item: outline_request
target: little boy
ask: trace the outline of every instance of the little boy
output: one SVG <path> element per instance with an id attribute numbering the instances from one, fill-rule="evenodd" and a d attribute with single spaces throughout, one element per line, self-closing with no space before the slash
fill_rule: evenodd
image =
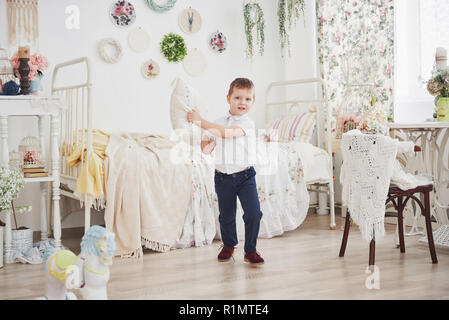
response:
<path id="1" fill-rule="evenodd" d="M 260 221 L 262 217 L 255 178 L 256 173 L 253 166 L 251 166 L 251 161 L 254 157 L 255 126 L 253 121 L 247 115 L 255 101 L 254 85 L 251 80 L 244 78 L 237 78 L 231 83 L 227 97 L 229 105 L 229 111 L 227 115 L 217 120 L 213 123 L 204 119 L 194 110 L 187 113 L 187 120 L 208 131 L 207 138 L 203 137 L 201 148 L 204 154 L 210 154 L 215 148 L 215 189 L 218 197 L 220 230 L 223 243 L 223 247 L 217 258 L 219 262 L 229 261 L 233 255 L 235 246 L 238 242 L 236 230 L 236 217 L 237 195 L 244 211 L 243 218 L 245 225 L 245 249 L 244 261 L 253 265 L 262 265 L 265 261 L 256 250 L 256 244 L 259 231 Z"/>

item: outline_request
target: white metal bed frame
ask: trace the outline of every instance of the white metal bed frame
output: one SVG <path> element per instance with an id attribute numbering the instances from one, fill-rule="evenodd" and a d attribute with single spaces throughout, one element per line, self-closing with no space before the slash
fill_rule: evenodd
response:
<path id="1" fill-rule="evenodd" d="M 291 108 L 298 104 L 315 104 L 318 106 L 317 111 L 317 147 L 324 149 L 329 155 L 331 160 L 329 171 L 331 174 L 331 178 L 326 181 L 313 181 L 308 184 L 308 190 L 318 194 L 323 193 L 329 195 L 330 227 L 331 230 L 335 230 L 336 226 L 335 219 L 335 207 L 334 192 L 333 173 L 332 148 L 331 125 L 331 111 L 328 104 L 328 98 L 325 83 L 321 78 L 310 78 L 304 79 L 286 81 L 274 82 L 269 85 L 266 91 L 265 100 L 265 118 L 268 123 L 269 117 L 269 107 L 282 105 L 286 106 L 290 105 L 289 112 L 290 113 Z M 316 96 L 318 96 L 319 89 L 321 89 L 321 98 L 309 100 L 296 99 L 284 101 L 269 101 L 269 96 L 272 89 L 276 87 L 283 87 L 301 84 L 312 84 L 321 85 L 321 88 L 315 88 Z M 324 204 L 319 201 L 318 206 L 321 208 Z M 310 207 L 316 206 L 315 204 Z"/>
<path id="2" fill-rule="evenodd" d="M 72 60 L 56 65 L 53 72 L 52 81 L 51 94 L 61 96 L 67 107 L 66 111 L 61 111 L 60 116 L 60 136 L 59 147 L 61 163 L 61 171 L 60 178 L 62 186 L 66 185 L 71 190 L 75 191 L 78 177 L 84 164 L 84 160 L 87 159 L 92 151 L 92 116 L 91 99 L 92 89 L 90 63 L 88 57 L 83 57 Z M 61 69 L 78 64 L 85 64 L 86 70 L 86 80 L 75 85 L 65 86 L 58 86 L 57 79 L 58 73 Z M 90 209 L 92 205 L 92 201 L 86 198 L 82 199 L 74 192 L 67 191 L 67 188 L 61 187 L 61 196 L 65 196 L 74 199 L 79 200 L 84 203 L 85 221 L 85 232 L 90 226 Z M 82 146 L 81 165 L 74 168 L 69 168 L 66 163 L 66 159 L 65 155 Z"/>

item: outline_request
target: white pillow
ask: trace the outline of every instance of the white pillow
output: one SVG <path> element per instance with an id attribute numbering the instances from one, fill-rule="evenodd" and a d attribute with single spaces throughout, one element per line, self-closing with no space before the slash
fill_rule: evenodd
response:
<path id="1" fill-rule="evenodd" d="M 195 145 L 200 143 L 202 131 L 200 127 L 189 123 L 187 120 L 187 112 L 195 108 L 203 118 L 207 118 L 207 106 L 196 91 L 196 90 L 186 83 L 180 78 L 176 78 L 172 83 L 173 91 L 171 95 L 170 106 L 170 117 L 173 129 L 182 140 L 189 144 L 193 144 Z"/>

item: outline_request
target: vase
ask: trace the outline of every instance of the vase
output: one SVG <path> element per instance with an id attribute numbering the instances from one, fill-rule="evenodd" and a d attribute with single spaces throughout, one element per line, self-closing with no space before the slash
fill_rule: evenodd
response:
<path id="1" fill-rule="evenodd" d="M 449 121 L 449 97 L 440 97 L 437 103 L 437 121 L 439 121 L 444 122 Z"/>
<path id="2" fill-rule="evenodd" d="M 43 90 L 42 86 L 41 81 L 43 77 L 43 75 L 41 74 L 37 76 L 35 80 L 33 80 L 30 82 L 30 86 L 29 90 L 31 93 L 35 93 Z"/>

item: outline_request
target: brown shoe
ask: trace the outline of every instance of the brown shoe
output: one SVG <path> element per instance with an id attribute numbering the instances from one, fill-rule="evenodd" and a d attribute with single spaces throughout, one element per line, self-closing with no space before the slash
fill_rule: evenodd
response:
<path id="1" fill-rule="evenodd" d="M 244 259 L 245 262 L 250 264 L 251 265 L 262 265 L 264 264 L 264 260 L 260 255 L 258 252 L 254 252 L 250 253 L 246 253 L 245 252 Z"/>
<path id="2" fill-rule="evenodd" d="M 220 262 L 224 262 L 228 261 L 232 258 L 233 258 L 234 247 L 226 246 L 227 245 L 222 245 L 222 247 L 221 251 L 218 256 L 218 261 Z"/>

